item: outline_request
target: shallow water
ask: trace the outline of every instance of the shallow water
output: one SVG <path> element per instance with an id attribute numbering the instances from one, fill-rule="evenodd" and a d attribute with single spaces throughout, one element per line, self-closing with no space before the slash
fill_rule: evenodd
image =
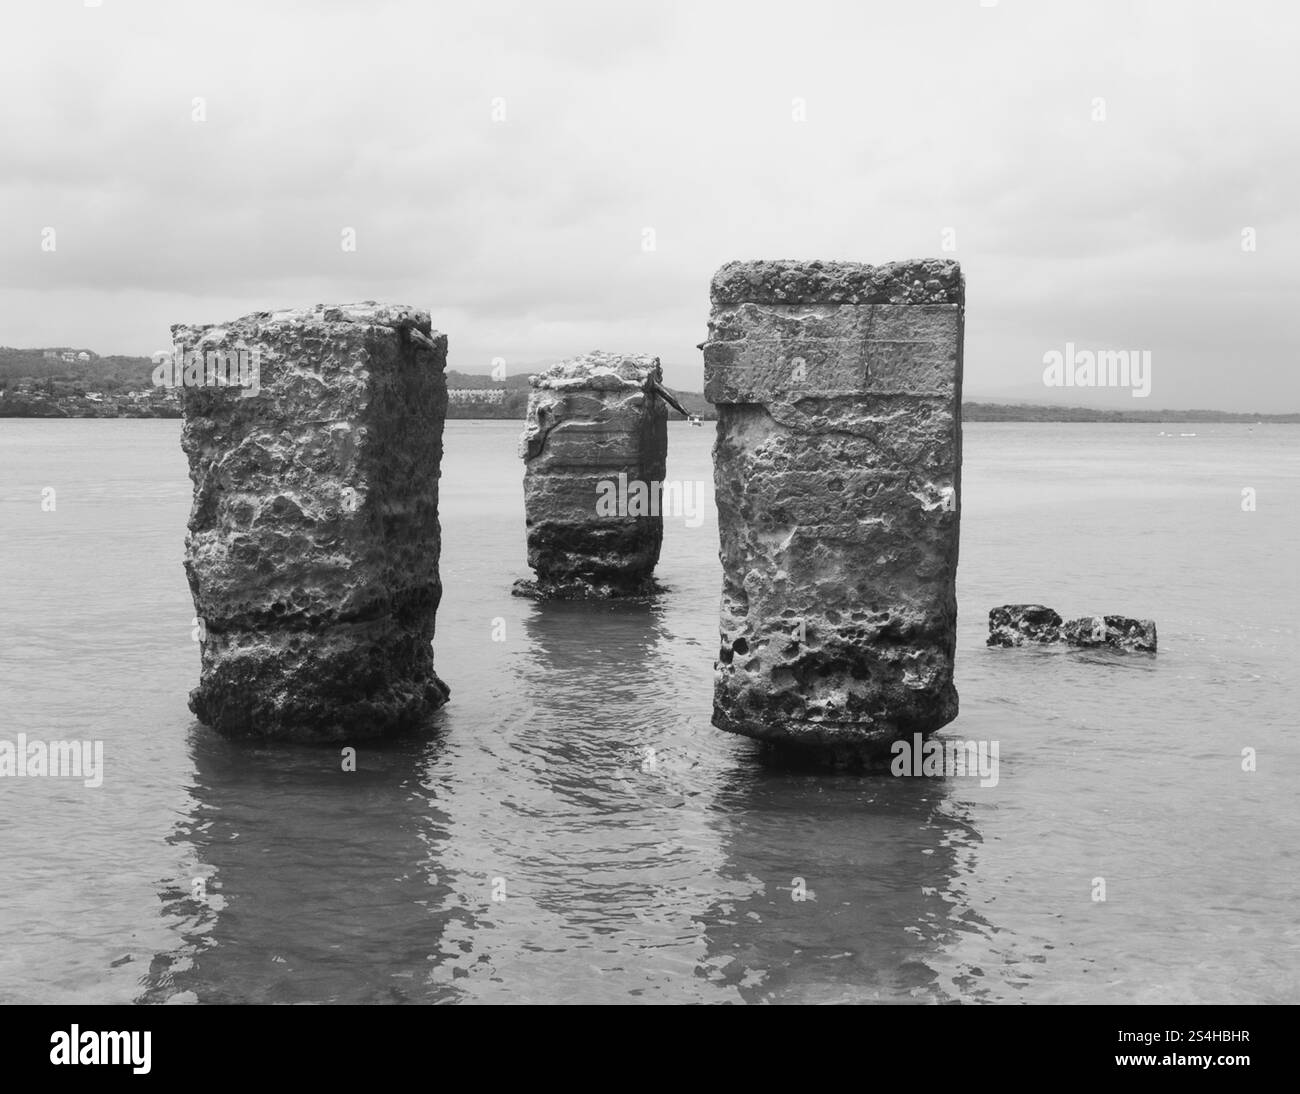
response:
<path id="1" fill-rule="evenodd" d="M 403 1002 L 871 1002 L 1293 1002 L 1300 998 L 1297 839 L 1296 535 L 1300 530 L 1300 428 L 1283 426 L 967 424 L 957 677 L 962 712 L 943 737 L 999 742 L 999 780 L 805 774 L 765 769 L 753 745 L 709 726 L 720 579 L 712 504 L 697 528 L 670 517 L 658 577 L 670 590 L 650 605 L 541 604 L 509 595 L 525 568 L 518 422 L 448 422 L 443 477 L 443 584 L 435 656 L 453 695 L 430 738 L 359 749 L 357 772 L 343 773 L 338 750 L 228 743 L 195 723 L 185 704 L 199 668 L 181 556 L 190 492 L 176 421 L 0 421 L 0 738 L 104 740 L 104 785 L 54 778 L 0 779 L 0 1001 Z M 987 609 L 1021 600 L 1048 603 L 1067 616 L 1114 612 L 1158 620 L 1159 656 L 985 648 Z M 712 429 L 672 425 L 669 477 L 709 481 Z M 1245 486 L 1258 490 L 1258 511 L 1240 509 Z M 1257 771 L 1242 771 L 1242 749 L 1256 749 Z M 53 486 L 56 511 L 42 512 L 41 489 Z"/>

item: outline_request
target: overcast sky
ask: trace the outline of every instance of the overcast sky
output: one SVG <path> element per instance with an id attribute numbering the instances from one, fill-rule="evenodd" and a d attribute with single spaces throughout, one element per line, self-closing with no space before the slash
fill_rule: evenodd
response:
<path id="1" fill-rule="evenodd" d="M 6 0 L 0 15 L 0 344 L 143 354 L 168 346 L 171 322 L 215 322 L 271 307 L 377 299 L 425 307 L 450 340 L 449 366 L 484 373 L 501 356 L 511 372 L 594 348 L 660 355 L 670 385 L 699 391 L 711 275 L 736 258 L 829 258 L 873 262 L 934 255 L 960 259 L 967 277 L 966 394 L 1044 397 L 1043 354 L 1066 346 L 1151 350 L 1152 394 L 1130 406 L 1300 411 L 1300 272 L 1300 7 L 1286 3 L 912 2 L 655 3 L 181 2 Z M 1072 389 L 1071 404 L 1115 403 L 1117 394 Z M 1242 250 L 1245 228 L 1254 229 L 1257 250 Z"/>

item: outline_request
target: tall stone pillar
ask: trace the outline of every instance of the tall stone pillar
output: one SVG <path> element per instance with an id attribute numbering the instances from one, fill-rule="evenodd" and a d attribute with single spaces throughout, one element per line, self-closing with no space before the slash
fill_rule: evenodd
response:
<path id="1" fill-rule="evenodd" d="M 660 554 L 663 527 L 659 496 L 665 472 L 667 440 L 667 405 L 655 391 L 662 377 L 658 357 L 595 352 L 566 360 L 533 377 L 520 453 L 525 461 L 524 485 L 528 560 L 537 580 L 516 582 L 516 593 L 546 599 L 590 599 L 644 595 L 654 591 L 653 571 Z"/>
<path id="2" fill-rule="evenodd" d="M 849 764 L 887 760 L 891 741 L 937 730 L 957 716 L 958 702 L 953 682 L 960 491 L 964 281 L 955 261 L 926 260 L 883 265 L 787 261 L 728 263 L 712 281 L 709 338 L 704 347 L 705 395 L 719 409 L 714 461 L 723 571 L 721 646 L 715 674 L 714 725 L 820 760 Z"/>
<path id="3" fill-rule="evenodd" d="M 356 741 L 413 727 L 447 699 L 448 690 L 435 673 L 431 646 L 440 596 L 438 490 L 446 401 L 446 336 L 433 331 L 423 311 L 371 303 L 258 313 L 220 325 L 172 326 L 184 414 L 182 446 L 188 457 L 194 492 L 184 563 L 201 625 L 201 676 L 189 704 L 200 720 L 227 734 L 308 740 Z"/>

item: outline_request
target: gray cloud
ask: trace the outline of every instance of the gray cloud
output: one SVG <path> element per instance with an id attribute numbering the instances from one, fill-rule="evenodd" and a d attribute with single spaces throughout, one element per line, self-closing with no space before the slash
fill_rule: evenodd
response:
<path id="1" fill-rule="evenodd" d="M 1298 16 L 1286 5 L 1073 3 L 783 4 L 176 4 L 105 2 L 97 9 L 37 5 L 3 14 L 7 58 L 0 82 L 5 153 L 0 172 L 0 341 L 16 345 L 79 344 L 107 353 L 156 350 L 173 321 L 219 320 L 259 308 L 376 297 L 426 306 L 450 337 L 453 366 L 485 372 L 494 356 L 531 363 L 598 347 L 660 354 L 673 384 L 698 389 L 709 277 L 721 262 L 744 257 L 832 257 L 875 262 L 940 252 L 943 229 L 953 228 L 969 285 L 966 382 L 973 396 L 1037 383 L 1044 352 L 1066 342 L 1152 349 L 1156 379 L 1149 405 L 1300 410 L 1300 382 L 1286 360 L 1294 342 L 1297 151 L 1293 138 Z M 42 228 L 56 228 L 58 251 L 40 251 Z M 1258 251 L 1242 253 L 1241 230 L 1258 231 Z M 356 252 L 340 248 L 344 228 L 356 230 Z M 1095 99 L 1105 99 L 1105 121 L 1092 121 Z"/>

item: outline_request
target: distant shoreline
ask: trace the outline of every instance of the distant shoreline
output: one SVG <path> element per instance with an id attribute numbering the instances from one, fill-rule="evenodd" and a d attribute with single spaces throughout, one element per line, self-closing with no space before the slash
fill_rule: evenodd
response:
<path id="1" fill-rule="evenodd" d="M 101 356 L 89 350 L 69 347 L 21 349 L 0 346 L 0 418 L 181 417 L 180 401 L 176 389 L 158 388 L 153 384 L 154 362 L 147 357 Z M 1300 424 L 1300 412 L 1283 414 L 1205 410 L 1122 410 L 969 400 L 963 403 L 964 422 L 1064 422 L 1205 423 L 1223 422 Z M 531 388 L 526 371 L 500 378 L 448 368 L 445 372 L 449 398 L 447 420 L 524 420 Z M 704 420 L 716 420 L 716 409 L 701 393 L 668 388 L 688 412 Z"/>
<path id="2" fill-rule="evenodd" d="M 1110 423 L 1150 424 L 1154 423 L 1191 424 L 1300 424 L 1300 413 L 1270 414 L 1208 410 L 1180 410 L 1126 411 L 1089 408 L 969 402 L 963 404 L 963 421 L 1007 422 Z"/>
<path id="3" fill-rule="evenodd" d="M 963 403 L 963 422 L 1170 424 L 1300 424 L 1300 414 L 1261 414 L 1205 410 L 1114 411 L 1086 408 L 984 403 Z M 0 399 L 0 418 L 57 420 L 181 418 L 180 408 L 156 406 L 130 408 L 125 414 L 100 403 L 86 403 L 74 396 L 65 396 L 39 403 L 26 400 Z M 474 408 L 461 405 L 449 407 L 446 420 L 523 421 L 523 414 L 495 413 L 473 413 Z M 716 413 L 710 407 L 700 416 L 707 421 L 716 420 Z"/>

